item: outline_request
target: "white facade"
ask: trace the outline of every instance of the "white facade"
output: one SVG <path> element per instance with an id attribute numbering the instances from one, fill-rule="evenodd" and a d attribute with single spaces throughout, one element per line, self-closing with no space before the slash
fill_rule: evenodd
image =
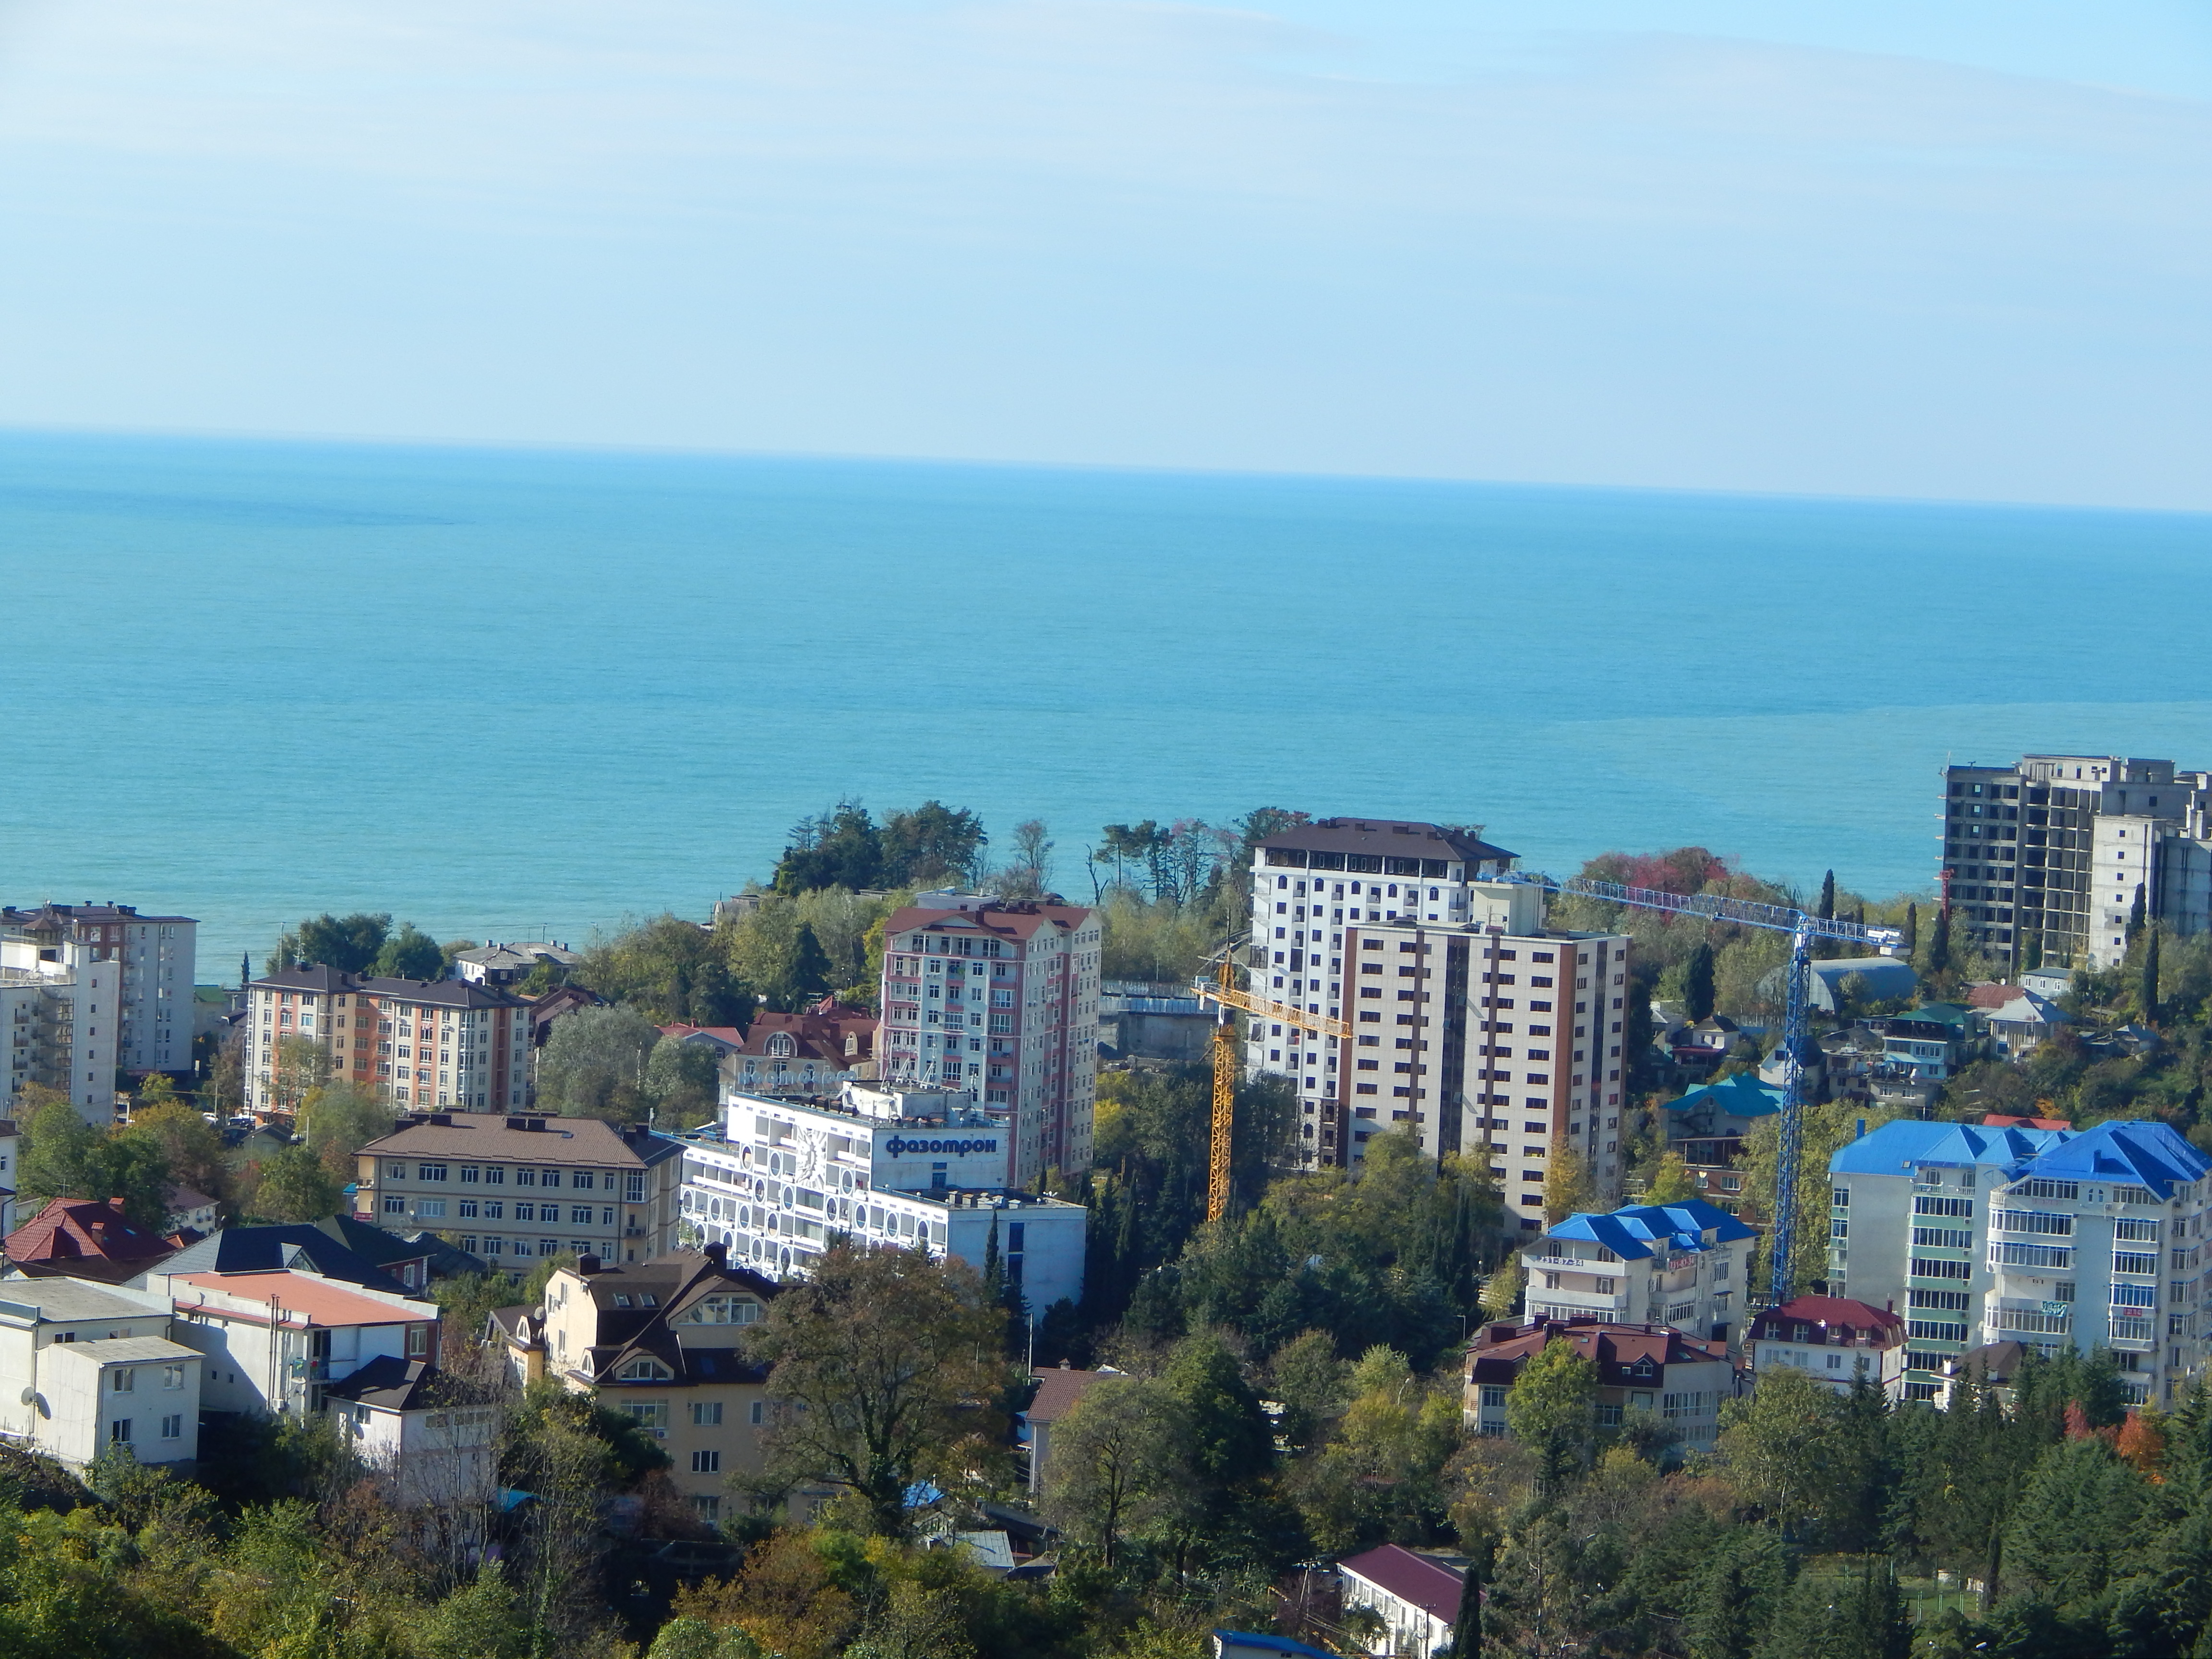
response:
<path id="1" fill-rule="evenodd" d="M 169 1340 L 172 1314 L 166 1297 L 57 1276 L 0 1280 L 0 1437 L 81 1466 L 95 1457 L 111 1437 L 128 1443 L 143 1462 L 187 1462 L 197 1456 L 200 1375 L 196 1355 Z"/>
<path id="2" fill-rule="evenodd" d="M 375 1358 L 435 1361 L 438 1304 L 289 1272 L 232 1274 L 148 1274 L 149 1288 L 174 1299 L 176 1339 L 197 1352 L 205 1367 L 203 1391 L 209 1410 L 259 1413 L 319 1413 L 326 1384 L 341 1382 Z"/>
<path id="3" fill-rule="evenodd" d="M 495 1405 L 467 1405 L 399 1408 L 368 1400 L 332 1399 L 326 1408 L 355 1452 L 367 1464 L 392 1480 L 395 1501 L 403 1506 L 464 1507 L 489 1502 L 497 1489 L 497 1443 L 501 1413 Z"/>
<path id="4" fill-rule="evenodd" d="M 1001 1260 L 1035 1312 L 1080 1293 L 1087 1212 L 1080 1205 L 1028 1195 L 1009 1186 L 1009 1139 L 1004 1116 L 975 1107 L 967 1091 L 915 1091 L 848 1085 L 842 1109 L 762 1097 L 728 1096 L 719 1133 L 696 1136 L 686 1147 L 682 1205 L 686 1241 L 726 1245 L 732 1262 L 777 1279 L 802 1275 L 834 1236 L 954 1256 L 981 1270 L 995 1222 Z"/>
<path id="5" fill-rule="evenodd" d="M 64 1091 L 87 1122 L 103 1128 L 112 1123 L 115 1111 L 118 1057 L 122 1024 L 121 969 L 116 964 L 93 962 L 81 948 L 67 942 L 54 949 L 53 957 L 5 949 L 12 942 L 0 934 L 0 1029 L 7 1031 L 3 1080 L 10 1108 L 25 1084 L 33 1082 Z M 29 965 L 5 966 L 8 958 Z"/>
<path id="6" fill-rule="evenodd" d="M 0 912 L 0 969 L 37 970 L 82 962 L 103 966 L 114 992 L 114 1022 L 108 1030 L 110 1065 L 137 1074 L 152 1072 L 185 1073 L 192 1065 L 197 921 L 179 915 L 141 915 L 134 906 L 106 904 L 48 907 Z"/>
<path id="7" fill-rule="evenodd" d="M 1743 1313 L 1754 1235 L 1749 1227 L 1701 1200 L 1672 1206 L 1635 1206 L 1607 1214 L 1571 1215 L 1519 1254 L 1526 1278 L 1524 1300 L 1531 1321 L 1595 1318 L 1601 1322 L 1670 1328 L 1698 1339 L 1725 1341 Z"/>

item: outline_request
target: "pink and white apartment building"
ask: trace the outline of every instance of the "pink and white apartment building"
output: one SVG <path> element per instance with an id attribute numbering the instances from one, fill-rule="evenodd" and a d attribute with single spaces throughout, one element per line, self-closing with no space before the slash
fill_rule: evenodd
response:
<path id="1" fill-rule="evenodd" d="M 1007 1115 L 1013 1146 L 1007 1181 L 1015 1188 L 1034 1186 L 1049 1169 L 1078 1170 L 1090 1164 L 1095 1098 L 1101 926 L 1096 911 L 1054 902 L 1005 901 L 950 892 L 923 894 L 887 921 L 878 1063 L 884 1084 L 968 1089 L 987 1109 Z"/>

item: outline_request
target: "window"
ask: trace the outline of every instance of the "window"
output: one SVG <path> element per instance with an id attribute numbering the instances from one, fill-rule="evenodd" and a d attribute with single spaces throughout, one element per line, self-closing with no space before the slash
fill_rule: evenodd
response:
<path id="1" fill-rule="evenodd" d="M 653 1382 L 671 1380 L 672 1374 L 667 1367 L 651 1357 L 641 1356 L 624 1364 L 617 1371 L 617 1379 L 626 1382 Z"/>
<path id="2" fill-rule="evenodd" d="M 539 1170 L 539 1184 L 543 1187 L 550 1188 L 558 1188 L 561 1184 L 561 1174 L 558 1170 L 546 1169 Z"/>
<path id="3" fill-rule="evenodd" d="M 110 1372 L 111 1382 L 111 1392 L 118 1393 L 135 1392 L 135 1367 L 121 1367 Z"/>
<path id="4" fill-rule="evenodd" d="M 765 1422 L 765 1401 L 756 1401 L 750 1403 L 750 1424 L 754 1426 L 760 1426 Z"/>
<path id="5" fill-rule="evenodd" d="M 1480 1403 L 1484 1407 L 1502 1408 L 1506 1406 L 1509 1390 L 1505 1386 L 1483 1385 L 1480 1390 Z"/>
<path id="6" fill-rule="evenodd" d="M 592 1173 L 586 1171 L 578 1171 L 572 1176 L 570 1183 L 573 1188 L 583 1190 L 592 1189 L 594 1186 L 595 1177 Z"/>
<path id="7" fill-rule="evenodd" d="M 592 1206 L 572 1206 L 570 1212 L 571 1224 L 589 1225 L 592 1223 L 594 1212 Z"/>
<path id="8" fill-rule="evenodd" d="M 641 1427 L 649 1430 L 665 1430 L 668 1423 L 668 1403 L 665 1401 L 623 1401 L 620 1408 L 629 1414 Z"/>
<path id="9" fill-rule="evenodd" d="M 442 1164 L 424 1164 L 417 1166 L 417 1179 L 426 1182 L 444 1182 L 447 1177 L 447 1166 Z"/>
<path id="10" fill-rule="evenodd" d="M 424 1324 L 412 1324 L 407 1327 L 406 1346 L 408 1357 L 411 1358 L 427 1358 L 429 1352 L 431 1327 Z"/>
<path id="11" fill-rule="evenodd" d="M 645 1202 L 646 1195 L 644 1176 L 641 1174 L 631 1174 L 626 1176 L 625 1201 L 634 1204 Z"/>
<path id="12" fill-rule="evenodd" d="M 443 1218 L 447 1212 L 447 1201 L 442 1200 L 426 1200 L 417 1201 L 416 1212 L 419 1217 L 425 1218 Z"/>
<path id="13" fill-rule="evenodd" d="M 690 1419 L 693 1425 L 700 1427 L 714 1427 L 722 1425 L 724 1407 L 722 1402 L 694 1401 L 690 1407 Z"/>
<path id="14" fill-rule="evenodd" d="M 180 1365 L 167 1365 L 164 1368 L 162 1386 L 165 1390 L 179 1390 L 183 1389 L 185 1383 L 185 1367 Z"/>
<path id="15" fill-rule="evenodd" d="M 161 1420 L 161 1437 L 165 1440 L 177 1440 L 182 1438 L 183 1417 L 181 1413 L 173 1413 L 163 1416 Z"/>
<path id="16" fill-rule="evenodd" d="M 406 1203 L 404 1198 L 397 1196 L 388 1196 L 382 1200 L 383 1213 L 392 1215 L 404 1215 L 406 1212 Z"/>
<path id="17" fill-rule="evenodd" d="M 465 1165 L 459 1167 L 459 1182 L 464 1184 L 475 1184 L 480 1182 L 480 1166 Z"/>
<path id="18" fill-rule="evenodd" d="M 720 1449 L 698 1449 L 692 1452 L 691 1465 L 692 1473 L 710 1474 L 720 1473 Z"/>
<path id="19" fill-rule="evenodd" d="M 132 1441 L 132 1421 L 128 1419 L 120 1419 L 111 1421 L 110 1434 L 110 1442 L 114 1444 L 129 1445 Z"/>

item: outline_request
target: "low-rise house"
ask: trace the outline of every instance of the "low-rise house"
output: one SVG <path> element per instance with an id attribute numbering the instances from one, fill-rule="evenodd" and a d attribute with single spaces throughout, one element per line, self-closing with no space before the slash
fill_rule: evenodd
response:
<path id="1" fill-rule="evenodd" d="M 1483 1328 L 1466 1353 L 1463 1422 L 1483 1437 L 1508 1435 L 1507 1397 L 1522 1367 L 1553 1340 L 1565 1341 L 1597 1367 L 1596 1418 L 1600 1431 L 1619 1427 L 1628 1413 L 1651 1413 L 1692 1449 L 1710 1449 L 1716 1441 L 1720 1407 L 1742 1392 L 1742 1376 L 1723 1342 L 1699 1340 L 1665 1326 L 1603 1324 L 1590 1317 L 1517 1324 L 1500 1322 Z"/>
<path id="2" fill-rule="evenodd" d="M 1709 1072 L 1724 1060 L 1744 1031 L 1736 1021 L 1725 1015 L 1714 1014 L 1697 1022 L 1678 1024 L 1668 1031 L 1664 1040 L 1675 1065 L 1691 1072 Z"/>
<path id="3" fill-rule="evenodd" d="M 325 1390 L 327 1410 L 358 1456 L 392 1481 L 395 1500 L 404 1507 L 431 1505 L 454 1510 L 490 1501 L 497 1488 L 498 1407 L 425 1362 L 384 1355 L 372 1360 Z"/>
<path id="4" fill-rule="evenodd" d="M 1017 1432 L 1028 1444 L 1030 1452 L 1029 1489 L 1033 1495 L 1042 1492 L 1051 1455 L 1052 1435 L 1056 1425 L 1072 1412 L 1085 1393 L 1100 1376 L 1117 1374 L 1112 1366 L 1087 1370 L 1063 1364 L 1059 1368 L 1035 1373 L 1036 1391 L 1025 1410 L 1018 1415 Z"/>
<path id="5" fill-rule="evenodd" d="M 638 1126 L 617 1127 L 598 1119 L 436 1113 L 411 1115 L 392 1133 L 359 1149 L 355 1219 L 392 1230 L 427 1230 L 442 1233 L 493 1269 L 563 1255 L 592 1255 L 606 1262 L 644 1261 L 665 1253 L 677 1242 L 683 1144 Z"/>
<path id="6" fill-rule="evenodd" d="M 1606 1213 L 1576 1213 L 1560 1221 L 1519 1254 L 1527 1278 L 1526 1303 L 1531 1320 L 1594 1319 L 1602 1323 L 1664 1325 L 1723 1343 L 1741 1310 L 1754 1235 L 1753 1229 L 1714 1205 L 1692 1199 L 1672 1205 L 1632 1205 Z"/>
<path id="7" fill-rule="evenodd" d="M 406 1277 L 356 1249 L 325 1224 L 245 1224 L 220 1230 L 182 1249 L 160 1265 L 158 1271 L 167 1276 L 190 1273 L 210 1273 L 223 1277 L 295 1270 L 333 1281 L 395 1295 L 406 1295 L 423 1288 L 422 1253 L 409 1250 L 397 1257 L 394 1265 L 412 1272 Z"/>
<path id="8" fill-rule="evenodd" d="M 514 943 L 488 942 L 486 945 L 457 953 L 454 961 L 455 976 L 466 982 L 506 988 L 525 979 L 540 966 L 549 966 L 564 972 L 574 968 L 580 959 L 580 954 L 550 940 Z"/>
<path id="9" fill-rule="evenodd" d="M 172 1314 L 166 1297 L 80 1279 L 52 1276 L 0 1280 L 0 1439 L 83 1467 L 111 1443 L 127 1445 L 140 1461 L 149 1464 L 190 1463 L 197 1457 L 202 1372 L 198 1353 L 171 1340 Z"/>
<path id="10" fill-rule="evenodd" d="M 1666 1149 L 1682 1156 L 1702 1196 L 1733 1215 L 1743 1186 L 1735 1167 L 1746 1135 L 1755 1123 L 1780 1112 L 1784 1091 L 1750 1073 L 1692 1087 L 1661 1108 Z"/>
<path id="11" fill-rule="evenodd" d="M 876 1016 L 826 997 L 802 1011 L 789 1012 L 761 1010 L 747 1030 L 681 1025 L 661 1028 L 664 1034 L 713 1048 L 719 1056 L 723 1091 L 774 1096 L 813 1096 L 835 1093 L 846 1082 L 872 1080 L 875 1075 Z"/>
<path id="12" fill-rule="evenodd" d="M 527 1018 L 531 1045 L 533 1052 L 544 1049 L 554 1024 L 560 1018 L 586 1007 L 605 1006 L 605 1000 L 586 987 L 568 983 L 529 1000 Z"/>
<path id="13" fill-rule="evenodd" d="M 148 1289 L 169 1295 L 176 1309 L 175 1337 L 201 1354 L 207 1367 L 203 1392 L 209 1410 L 264 1414 L 320 1413 L 330 1385 L 343 1382 L 382 1356 L 435 1364 L 440 1309 L 433 1303 L 337 1281 L 308 1272 L 287 1270 L 241 1273 L 204 1272 L 149 1274 Z"/>
<path id="14" fill-rule="evenodd" d="M 1370 1608 L 1381 1619 L 1383 1629 L 1364 1644 L 1365 1652 L 1376 1656 L 1413 1655 L 1425 1658 L 1449 1643 L 1459 1612 L 1468 1562 L 1462 1558 L 1413 1551 L 1388 1543 L 1338 1563 L 1342 1607 L 1348 1613 L 1356 1608 Z"/>
<path id="15" fill-rule="evenodd" d="M 165 1230 L 171 1234 L 190 1233 L 203 1237 L 215 1231 L 218 1224 L 218 1202 L 208 1194 L 176 1184 L 167 1188 L 164 1201 L 167 1210 Z"/>
<path id="16" fill-rule="evenodd" d="M 1747 1334 L 1743 1352 L 1755 1381 L 1781 1366 L 1800 1370 L 1838 1392 L 1848 1394 L 1862 1376 L 1896 1404 L 1905 1397 L 1906 1322 L 1896 1313 L 1849 1298 L 1808 1295 L 1756 1314 Z"/>
<path id="17" fill-rule="evenodd" d="M 727 1504 L 731 1477 L 760 1471 L 762 1431 L 769 1424 L 769 1369 L 742 1352 L 741 1333 L 761 1318 L 778 1286 L 745 1267 L 732 1265 L 720 1245 L 702 1251 L 682 1250 L 643 1262 L 608 1265 L 589 1255 L 551 1275 L 542 1310 L 503 1310 L 494 1325 L 509 1341 L 509 1364 L 519 1376 L 536 1370 L 631 1417 L 663 1444 L 672 1458 L 672 1478 L 707 1522 L 719 1522 Z"/>
<path id="18" fill-rule="evenodd" d="M 2021 988 L 2054 1002 L 2062 997 L 2070 994 L 2075 970 L 2068 967 L 2045 966 L 2026 970 L 2018 975 L 2018 981 Z"/>
<path id="19" fill-rule="evenodd" d="M 1929 1004 L 1905 1013 L 1868 1021 L 1869 1026 L 1883 1035 L 1885 1063 L 1922 1082 L 1941 1083 L 1980 1055 L 1983 1047 L 1978 1015 L 1960 1004 Z"/>
<path id="20" fill-rule="evenodd" d="M 36 1216 L 0 1240 L 0 1249 L 9 1267 L 28 1276 L 62 1275 L 119 1284 L 142 1274 L 176 1253 L 176 1243 L 141 1228 L 125 1215 L 120 1200 L 100 1200 L 59 1198 L 50 1200 Z"/>
<path id="21" fill-rule="evenodd" d="M 2011 1060 L 2021 1060 L 2070 1022 L 2053 1002 L 2037 994 L 2011 985 L 1976 986 L 1969 994 L 1969 1006 L 1979 1013 L 1993 1057 Z"/>

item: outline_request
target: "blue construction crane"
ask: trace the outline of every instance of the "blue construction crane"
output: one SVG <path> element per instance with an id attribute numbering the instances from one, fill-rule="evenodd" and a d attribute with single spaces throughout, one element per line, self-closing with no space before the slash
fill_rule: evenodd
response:
<path id="1" fill-rule="evenodd" d="M 1784 1036 L 1784 1083 L 1775 1207 L 1770 1235 L 1771 1294 L 1774 1306 L 1789 1300 L 1798 1161 L 1805 1091 L 1802 1056 L 1809 1029 L 1811 944 L 1817 938 L 1872 947 L 1881 955 L 1893 955 L 1904 939 L 1900 929 L 1818 917 L 1793 908 L 1710 895 L 1686 896 L 1577 878 L 1565 880 L 1534 876 L 1519 878 L 1533 881 L 1549 892 L 1580 896 L 1618 905 L 1704 918 L 1791 935 Z"/>

